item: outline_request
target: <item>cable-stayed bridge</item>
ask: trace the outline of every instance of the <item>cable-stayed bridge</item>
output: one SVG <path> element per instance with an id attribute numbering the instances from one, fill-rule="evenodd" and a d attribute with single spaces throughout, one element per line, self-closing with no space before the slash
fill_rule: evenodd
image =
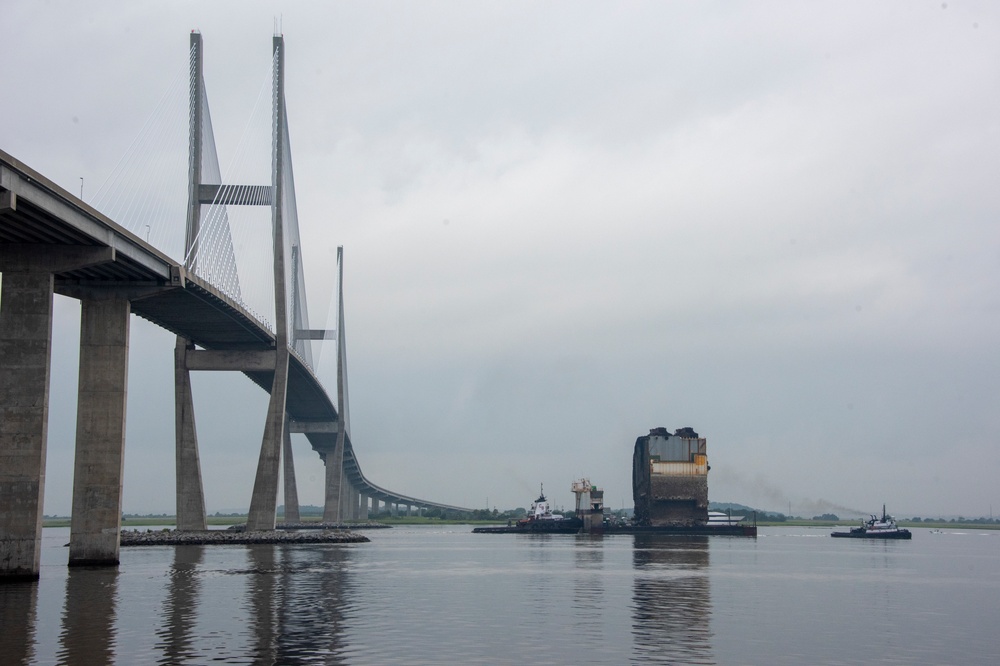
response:
<path id="1" fill-rule="evenodd" d="M 178 197 L 129 182 L 137 174 L 155 184 L 171 180 L 160 173 L 133 167 L 127 158 L 94 208 L 0 150 L 0 496 L 0 577 L 38 576 L 46 448 L 53 293 L 81 300 L 80 373 L 69 564 L 112 564 L 118 562 L 127 386 L 129 316 L 132 312 L 175 334 L 175 392 L 177 521 L 182 531 L 207 528 L 190 372 L 205 370 L 242 372 L 270 394 L 248 519 L 248 529 L 273 529 L 282 458 L 284 462 L 285 521 L 299 521 L 290 435 L 304 433 L 325 465 L 324 522 L 362 519 L 381 505 L 466 511 L 470 509 L 410 497 L 375 485 L 362 473 L 350 434 L 343 296 L 343 254 L 339 247 L 336 329 L 310 328 L 284 96 L 284 40 L 274 36 L 270 76 L 258 102 L 269 130 L 266 170 L 229 169 L 224 178 L 218 162 L 203 72 L 202 35 L 192 32 L 188 68 L 186 181 Z M 333 399 L 315 374 L 316 345 L 329 344 L 336 341 L 337 387 Z M 158 131 L 154 121 L 131 155 L 161 154 L 145 142 Z"/>

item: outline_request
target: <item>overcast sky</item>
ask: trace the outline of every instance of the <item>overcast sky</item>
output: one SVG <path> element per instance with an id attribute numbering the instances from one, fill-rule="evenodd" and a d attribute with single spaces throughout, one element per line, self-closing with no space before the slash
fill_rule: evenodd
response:
<path id="1" fill-rule="evenodd" d="M 234 149 L 257 95 L 276 20 L 285 36 L 288 116 L 313 317 L 326 315 L 338 244 L 344 246 L 352 436 L 365 475 L 383 487 L 441 502 L 499 509 L 529 505 L 541 482 L 556 505 L 571 506 L 570 482 L 583 475 L 605 489 L 609 506 L 631 506 L 631 453 L 636 438 L 654 427 L 692 427 L 708 440 L 710 498 L 801 515 L 887 508 L 900 516 L 1000 514 L 1000 6 L 986 2 L 402 2 L 326 3 L 222 2 L 124 3 L 0 0 L 4 60 L 0 147 L 74 193 L 105 181 L 185 62 L 192 28 L 205 36 L 205 75 L 222 163 Z M 126 512 L 174 512 L 172 336 L 133 317 L 124 504 Z M 248 506 L 268 397 L 241 375 L 197 375 L 194 390 L 208 511 Z M 79 303 L 57 296 L 45 512 L 67 514 L 70 508 L 79 326 Z M 300 502 L 322 504 L 323 465 L 304 439 L 295 439 Z"/>

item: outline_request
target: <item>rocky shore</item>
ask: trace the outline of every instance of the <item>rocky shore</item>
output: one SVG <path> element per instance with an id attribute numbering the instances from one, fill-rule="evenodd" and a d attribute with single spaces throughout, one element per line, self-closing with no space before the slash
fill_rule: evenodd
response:
<path id="1" fill-rule="evenodd" d="M 255 531 L 217 530 L 189 532 L 165 529 L 155 531 L 121 530 L 121 547 L 138 546 L 181 545 L 257 544 L 294 544 L 361 543 L 370 541 L 367 537 L 344 530 L 335 530 L 296 532 L 283 530 Z"/>

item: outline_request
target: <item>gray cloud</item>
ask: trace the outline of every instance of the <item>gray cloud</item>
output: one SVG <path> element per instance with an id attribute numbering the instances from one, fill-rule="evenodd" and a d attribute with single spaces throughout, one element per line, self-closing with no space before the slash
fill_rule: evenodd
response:
<path id="1" fill-rule="evenodd" d="M 1000 468 L 996 339 L 1000 336 L 998 197 L 998 10 L 987 3 L 885 3 L 874 5 L 751 3 L 718 5 L 373 3 L 305 8 L 278 3 L 94 4 L 7 2 L 5 45 L 19 56 L 4 85 L 16 93 L 0 110 L 0 146 L 72 191 L 106 178 L 184 62 L 190 28 L 205 35 L 206 73 L 222 163 L 233 153 L 268 64 L 272 16 L 281 14 L 288 50 L 288 100 L 299 209 L 314 315 L 324 316 L 334 278 L 334 248 L 345 245 L 352 430 L 365 473 L 378 484 L 460 505 L 525 506 L 541 481 L 555 501 L 570 504 L 569 482 L 582 474 L 607 489 L 610 504 L 630 503 L 631 444 L 653 426 L 692 426 L 709 439 L 712 499 L 758 504 L 764 509 L 855 507 L 866 514 L 886 502 L 895 514 L 986 514 Z M 133 328 L 125 499 L 127 510 L 172 511 L 171 338 L 137 320 Z M 210 510 L 247 505 L 260 437 L 264 394 L 238 377 L 198 377 L 196 405 Z M 74 304 L 59 305 L 46 512 L 69 511 L 75 379 Z M 303 502 L 322 502 L 322 468 L 304 441 L 295 444 Z"/>

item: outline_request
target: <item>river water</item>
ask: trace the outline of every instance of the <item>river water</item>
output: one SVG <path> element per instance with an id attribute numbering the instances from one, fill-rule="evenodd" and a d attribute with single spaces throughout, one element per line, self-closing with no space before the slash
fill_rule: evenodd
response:
<path id="1" fill-rule="evenodd" d="M 915 530 L 912 542 L 883 542 L 829 538 L 829 529 L 761 528 L 759 538 L 689 538 L 648 536 L 477 535 L 467 526 L 418 527 L 368 531 L 372 543 L 343 545 L 146 547 L 123 549 L 118 569 L 67 569 L 68 529 L 45 529 L 41 577 L 37 583 L 0 585 L 0 664 L 315 663 L 344 664 L 973 664 L 1000 663 L 1000 532 Z"/>

